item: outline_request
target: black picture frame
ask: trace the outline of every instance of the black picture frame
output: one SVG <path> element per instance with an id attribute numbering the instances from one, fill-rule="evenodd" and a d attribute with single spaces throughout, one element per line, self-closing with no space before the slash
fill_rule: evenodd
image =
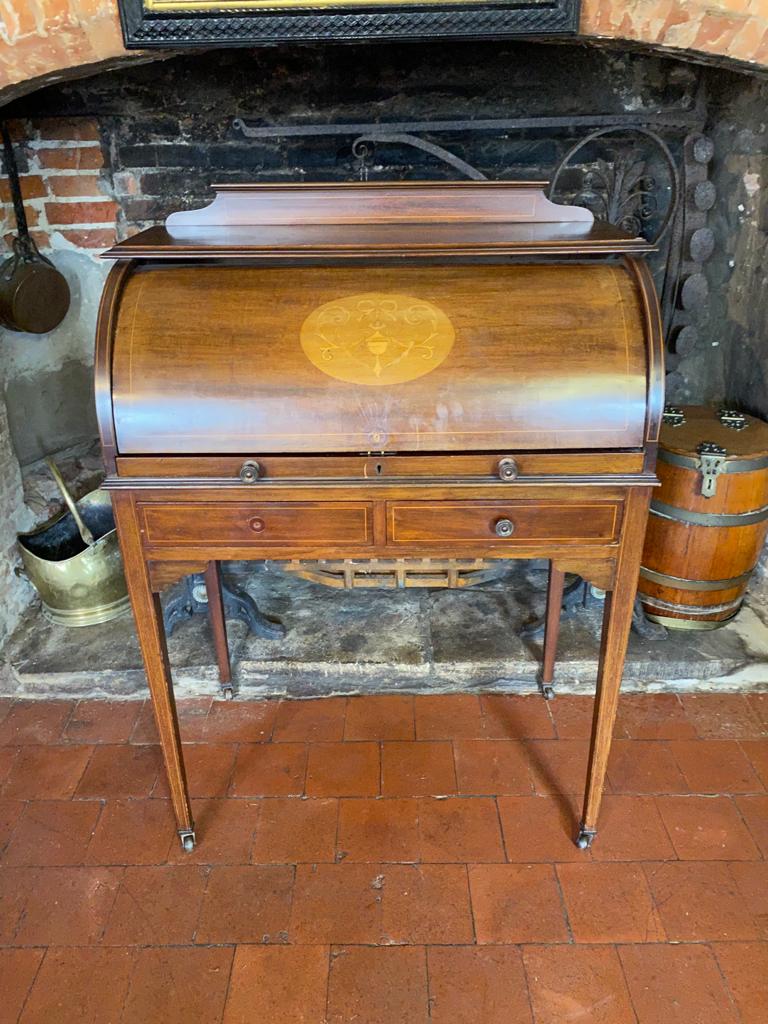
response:
<path id="1" fill-rule="evenodd" d="M 211 7 L 212 0 L 187 0 L 191 10 L 151 9 L 152 0 L 118 0 L 125 46 L 129 49 L 248 46 L 286 42 L 353 42 L 399 40 L 513 38 L 523 36 L 574 35 L 578 30 L 580 0 L 434 0 L 381 4 L 373 0 L 312 0 L 313 6 L 283 1 L 280 6 L 231 9 Z M 257 0 L 242 0 L 244 6 Z"/>

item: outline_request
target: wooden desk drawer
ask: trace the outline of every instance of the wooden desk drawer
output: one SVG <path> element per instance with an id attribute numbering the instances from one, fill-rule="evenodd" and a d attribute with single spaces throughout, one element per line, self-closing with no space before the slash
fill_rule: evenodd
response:
<path id="1" fill-rule="evenodd" d="M 368 502 L 336 502 L 330 503 L 308 502 L 263 503 L 249 502 L 191 502 L 170 504 L 142 503 L 138 506 L 146 541 L 151 544 L 193 544 L 206 543 L 308 546 L 326 543 L 372 543 L 372 505 Z"/>
<path id="2" fill-rule="evenodd" d="M 577 541 L 609 541 L 618 536 L 619 506 L 616 502 L 500 501 L 488 502 L 468 501 L 464 502 L 417 502 L 388 504 L 388 540 L 392 543 L 445 542 L 451 544 L 472 544 L 485 543 L 504 545 Z"/>

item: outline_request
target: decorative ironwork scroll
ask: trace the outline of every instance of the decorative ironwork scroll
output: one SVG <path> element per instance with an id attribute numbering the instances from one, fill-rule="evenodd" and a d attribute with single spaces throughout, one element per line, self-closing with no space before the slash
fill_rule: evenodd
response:
<path id="1" fill-rule="evenodd" d="M 677 207 L 679 191 L 679 177 L 675 160 L 667 145 L 657 133 L 643 127 L 635 126 L 631 128 L 602 128 L 591 133 L 570 148 L 557 167 L 551 179 L 550 198 L 558 198 L 590 208 L 597 218 L 620 227 L 632 235 L 642 235 L 655 244 L 662 239 L 670 225 Z M 568 188 L 566 180 L 569 171 L 573 172 L 578 168 L 577 186 Z"/>
<path id="2" fill-rule="evenodd" d="M 546 36 L 576 34 L 578 27 L 580 0 L 217 0 L 215 0 L 118 0 L 126 48 L 240 46 L 293 40 L 316 41 L 368 41 L 386 39 L 469 38 L 508 38 L 527 35 Z"/>
<path id="3" fill-rule="evenodd" d="M 352 153 L 360 161 L 361 177 L 366 177 L 367 160 L 371 157 L 376 144 L 400 144 L 419 149 L 430 154 L 440 161 L 454 168 L 460 173 L 472 180 L 487 180 L 485 175 L 465 161 L 445 148 L 413 134 L 382 131 L 368 131 L 358 136 L 352 144 Z"/>
<path id="4" fill-rule="evenodd" d="M 552 200 L 589 207 L 597 218 L 615 225 L 634 235 L 640 235 L 660 247 L 662 262 L 656 261 L 656 282 L 661 304 L 665 337 L 669 336 L 673 313 L 673 299 L 678 287 L 681 259 L 679 206 L 681 173 L 669 147 L 659 134 L 649 128 L 635 125 L 631 127 L 604 127 L 592 132 L 569 148 L 552 175 L 549 194 Z"/>

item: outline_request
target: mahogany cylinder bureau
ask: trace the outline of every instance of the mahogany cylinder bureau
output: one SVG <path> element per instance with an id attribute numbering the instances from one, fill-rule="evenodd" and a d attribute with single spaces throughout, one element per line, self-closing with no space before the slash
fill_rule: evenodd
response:
<path id="1" fill-rule="evenodd" d="M 548 558 L 551 569 L 542 681 L 551 684 L 564 573 L 572 570 L 607 592 L 585 800 L 576 842 L 587 847 L 594 838 L 636 589 L 663 403 L 662 347 L 657 301 L 643 255 L 649 244 L 594 221 L 589 211 L 550 204 L 536 183 L 473 183 L 223 186 L 205 210 L 170 215 L 165 227 L 147 229 L 104 254 L 116 261 L 105 286 L 97 334 L 96 394 L 105 461 L 136 623 L 153 701 L 179 832 L 186 849 L 195 842 L 158 593 L 186 573 L 205 571 L 220 663 L 227 658 L 218 573 L 220 559 Z"/>

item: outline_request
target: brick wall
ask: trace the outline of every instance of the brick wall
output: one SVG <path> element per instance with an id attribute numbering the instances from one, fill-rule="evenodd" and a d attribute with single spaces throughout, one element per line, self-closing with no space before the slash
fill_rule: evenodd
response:
<path id="1" fill-rule="evenodd" d="M 29 134 L 25 147 L 33 189 L 43 193 L 29 203 L 54 248 L 74 243 L 78 231 L 84 245 L 109 245 L 104 229 L 116 222 L 118 239 L 162 219 L 172 210 L 200 206 L 211 199 L 211 183 L 247 181 L 351 180 L 360 173 L 348 137 L 259 141 L 245 138 L 232 127 L 233 116 L 262 118 L 265 122 L 425 120 L 551 114 L 633 112 L 639 109 L 688 109 L 695 104 L 700 71 L 695 66 L 636 54 L 615 54 L 582 46 L 487 43 L 426 43 L 418 47 L 378 46 L 283 48 L 191 54 L 164 63 L 126 69 L 45 90 L 14 105 Z M 570 144 L 567 136 L 528 131 L 508 138 L 442 136 L 438 140 L 494 178 L 546 177 Z M 388 146 L 377 149 L 370 174 L 378 178 L 453 177 L 455 172 L 417 150 Z M 63 188 L 83 190 L 80 195 L 63 194 Z"/>
<path id="2" fill-rule="evenodd" d="M 10 121 L 27 218 L 32 236 L 41 250 L 70 249 L 102 250 L 114 242 L 118 205 L 108 194 L 109 182 L 104 173 L 104 158 L 98 125 L 92 117 Z M 9 245 L 15 231 L 8 180 L 4 176 L 0 181 L 0 199 L 3 204 L 3 239 Z"/>

